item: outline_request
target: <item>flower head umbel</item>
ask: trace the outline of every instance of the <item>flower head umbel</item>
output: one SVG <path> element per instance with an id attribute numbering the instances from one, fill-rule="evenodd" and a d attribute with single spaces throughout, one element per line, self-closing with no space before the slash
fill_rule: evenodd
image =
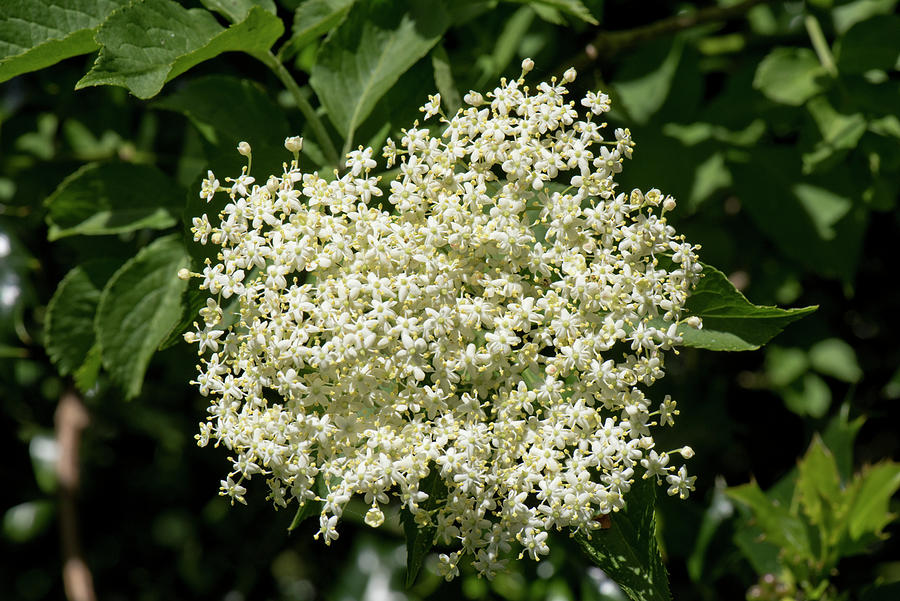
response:
<path id="1" fill-rule="evenodd" d="M 203 196 L 221 191 L 226 202 L 215 227 L 204 216 L 195 220 L 196 240 L 221 245 L 218 262 L 206 265 L 200 286 L 212 296 L 189 340 L 198 344 L 202 357 L 196 384 L 211 400 L 209 420 L 201 425 L 200 444 L 215 440 L 231 452 L 232 470 L 223 481 L 222 492 L 244 503 L 244 480 L 265 477 L 276 505 L 322 498 L 319 535 L 327 542 L 337 538 L 337 522 L 351 497 L 358 496 L 371 506 L 364 521 L 375 528 L 384 521 L 383 506 L 395 498 L 422 525 L 436 527 L 436 539 L 456 549 L 440 558 L 444 574 L 452 578 L 462 557 L 472 555 L 476 569 L 489 576 L 501 568 L 512 546 L 536 560 L 548 552 L 549 529 L 594 529 L 597 516 L 622 509 L 634 478 L 653 477 L 675 495 L 686 496 L 694 483 L 682 466 L 668 465 L 676 450 L 656 450 L 652 428 L 672 423 L 676 403 L 649 399 L 645 390 L 664 374 L 664 353 L 682 342 L 676 328 L 701 326 L 683 315 L 685 302 L 701 271 L 693 247 L 678 236 L 663 215 L 675 202 L 658 191 L 619 193 L 614 178 L 635 146 L 627 129 L 605 139 L 605 124 L 593 119 L 609 109 L 608 96 L 592 92 L 583 99 L 584 117 L 566 97 L 575 70 L 529 89 L 523 79 L 504 81 L 490 94 L 467 93 L 467 106 L 449 120 L 442 116 L 437 94 L 421 110 L 442 123 L 435 131 L 416 124 L 384 147 L 385 156 L 399 165 L 399 175 L 385 187 L 375 175 L 372 148 L 350 152 L 344 174 L 330 179 L 301 171 L 296 158 L 279 176 L 256 180 L 246 170 L 221 188 L 210 173 Z"/>

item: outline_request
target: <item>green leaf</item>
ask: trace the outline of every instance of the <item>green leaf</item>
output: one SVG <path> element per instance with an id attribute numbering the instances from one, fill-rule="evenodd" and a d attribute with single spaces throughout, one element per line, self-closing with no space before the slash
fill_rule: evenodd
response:
<path id="1" fill-rule="evenodd" d="M 113 261 L 92 261 L 72 269 L 59 284 L 47 307 L 45 330 L 45 346 L 49 357 L 63 376 L 79 370 L 95 343 L 94 320 L 102 289 L 108 278 L 117 267 Z"/>
<path id="2" fill-rule="evenodd" d="M 530 6 L 523 6 L 506 19 L 497 37 L 491 54 L 481 54 L 476 61 L 481 70 L 481 74 L 476 87 L 480 89 L 493 82 L 504 69 L 508 66 L 515 56 L 524 38 L 528 33 L 535 16 L 535 12 Z"/>
<path id="3" fill-rule="evenodd" d="M 175 345 L 183 341 L 183 334 L 191 327 L 194 322 L 202 322 L 199 317 L 199 311 L 206 306 L 207 300 L 210 296 L 207 290 L 202 290 L 194 284 L 189 284 L 185 289 L 182 295 L 181 304 L 181 315 L 178 321 L 173 325 L 157 348 L 160 351 Z"/>
<path id="4" fill-rule="evenodd" d="M 703 328 L 698 330 L 684 326 L 678 330 L 686 346 L 719 351 L 741 351 L 758 349 L 791 323 L 816 310 L 817 306 L 789 309 L 755 305 L 746 299 L 731 283 L 721 271 L 704 264 L 704 274 L 687 303 L 688 312 L 703 319 Z"/>
<path id="5" fill-rule="evenodd" d="M 0 18 L 0 83 L 21 74 L 45 68 L 67 58 L 95 51 L 98 46 L 94 39 L 94 31 L 114 9 L 127 4 L 127 0 L 8 0 L 3 2 Z"/>
<path id="6" fill-rule="evenodd" d="M 645 124 L 663 106 L 672 88 L 675 74 L 682 56 L 684 44 L 680 37 L 673 42 L 668 40 L 645 45 L 624 58 L 612 84 L 624 109 L 629 117 L 639 124 Z"/>
<path id="7" fill-rule="evenodd" d="M 90 349 L 87 354 L 82 365 L 74 372 L 73 377 L 76 386 L 81 392 L 86 392 L 92 388 L 96 384 L 102 364 L 102 351 L 99 343 L 95 343 Z"/>
<path id="8" fill-rule="evenodd" d="M 818 126 L 821 138 L 816 144 L 813 150 L 803 155 L 803 161 L 804 173 L 809 173 L 815 170 L 835 164 L 852 149 L 856 148 L 860 139 L 867 129 L 867 121 L 861 113 L 846 115 L 836 111 L 824 96 L 811 99 L 807 104 L 807 108 Z"/>
<path id="9" fill-rule="evenodd" d="M 836 32 L 840 33 L 844 33 L 856 24 L 872 17 L 883 14 L 887 15 L 892 13 L 895 9 L 898 0 L 857 0 L 837 6 L 833 9 L 832 18 Z"/>
<path id="10" fill-rule="evenodd" d="M 834 455 L 825 445 L 820 437 L 816 435 L 805 455 L 798 463 L 798 472 L 796 488 L 801 503 L 811 523 L 815 525 L 824 525 L 827 531 L 837 526 L 833 522 L 833 507 L 838 504 L 842 495 L 840 477 Z"/>
<path id="11" fill-rule="evenodd" d="M 804 374 L 809 369 L 809 363 L 806 352 L 799 348 L 785 348 L 772 346 L 767 349 L 765 363 L 766 375 L 770 384 L 775 387 L 783 387 L 790 384 Z"/>
<path id="12" fill-rule="evenodd" d="M 900 30 L 900 15 L 886 15 L 859 22 L 852 27 L 839 39 L 837 53 L 837 67 L 842 74 L 861 73 L 875 69 L 890 71 L 896 69 L 900 58 L 900 47 L 897 43 L 897 37 Z"/>
<path id="13" fill-rule="evenodd" d="M 838 169 L 818 175 L 806 182 L 800 179 L 801 168 L 798 154 L 793 147 L 758 146 L 730 164 L 736 192 L 747 212 L 756 224 L 787 256 L 816 273 L 850 282 L 854 277 L 861 252 L 867 217 L 867 212 L 861 203 L 854 202 L 860 195 L 859 184 L 849 169 Z"/>
<path id="14" fill-rule="evenodd" d="M 669 601 L 671 597 L 666 570 L 658 548 L 654 512 L 656 489 L 655 479 L 636 479 L 626 497 L 626 508 L 610 515 L 610 528 L 592 531 L 590 535 L 582 531 L 576 533 L 575 539 L 595 564 L 619 585 L 632 601 Z"/>
<path id="15" fill-rule="evenodd" d="M 280 58 L 285 59 L 293 55 L 311 42 L 339 25 L 344 19 L 356 0 L 308 0 L 297 7 L 295 12 L 291 37 L 279 51 Z"/>
<path id="16" fill-rule="evenodd" d="M 227 51 L 242 51 L 254 55 L 263 55 L 283 33 L 283 24 L 279 18 L 257 6 L 252 7 L 244 20 L 226 29 L 222 28 L 213 15 L 204 9 L 186 9 L 172 0 L 142 0 L 114 13 L 98 30 L 96 40 L 101 46 L 100 53 L 92 69 L 76 85 L 76 89 L 98 85 L 116 85 L 125 87 L 138 97 L 144 99 L 154 96 L 161 90 L 164 84 L 198 64 Z"/>
<path id="17" fill-rule="evenodd" d="M 900 487 L 900 464 L 890 461 L 884 461 L 864 470 L 857 476 L 861 481 L 861 486 L 849 514 L 849 534 L 854 539 L 859 539 L 869 533 L 879 535 L 883 528 L 893 520 L 895 516 L 888 511 L 890 499 Z"/>
<path id="18" fill-rule="evenodd" d="M 726 492 L 733 499 L 749 507 L 752 513 L 754 523 L 761 529 L 765 541 L 781 547 L 797 558 L 814 559 L 808 534 L 805 524 L 797 517 L 791 514 L 788 508 L 783 505 L 768 498 L 755 481 L 741 486 L 729 488 Z"/>
<path id="19" fill-rule="evenodd" d="M 441 1 L 386 0 L 382 2 L 363 3 L 354 6 L 343 23 L 328 37 L 321 47 L 311 74 L 310 83 L 325 107 L 333 124 L 348 141 L 352 140 L 355 131 L 372 110 L 378 100 L 386 93 L 402 74 L 427 53 L 438 42 L 450 23 L 450 17 Z"/>
<path id="20" fill-rule="evenodd" d="M 286 159 L 289 155 L 283 148 L 282 141 L 292 133 L 284 112 L 259 85 L 251 81 L 230 76 L 212 75 L 191 80 L 171 94 L 152 104 L 154 108 L 175 111 L 184 115 L 197 125 L 198 130 L 211 144 L 226 147 L 232 152 L 240 141 L 248 141 L 254 149 L 254 156 L 257 147 L 278 144 Z M 228 102 L 222 102 L 222 98 L 228 98 Z"/>
<path id="21" fill-rule="evenodd" d="M 407 589 L 413 585 L 427 555 L 433 546 L 436 530 L 434 526 L 423 526 L 417 523 L 413 515 L 404 508 L 401 512 L 401 520 L 406 540 L 407 556 L 407 572 L 405 582 Z M 428 511 L 434 511 L 445 503 L 447 494 L 447 489 L 437 469 L 433 467 L 430 472 L 420 483 L 419 490 L 429 495 L 425 501 L 419 506 Z"/>
<path id="22" fill-rule="evenodd" d="M 779 103 L 797 106 L 824 90 L 824 79 L 826 72 L 817 59 L 813 51 L 807 48 L 797 48 L 781 47 L 775 49 L 760 62 L 752 85 L 758 89 L 769 99 Z"/>
<path id="23" fill-rule="evenodd" d="M 432 64 L 434 72 L 434 81 L 441 96 L 442 102 L 447 109 L 449 115 L 454 115 L 462 105 L 462 101 L 453 76 L 449 58 L 442 44 L 438 43 L 434 48 L 431 53 Z"/>
<path id="24" fill-rule="evenodd" d="M 4 512 L 2 527 L 4 538 L 15 543 L 20 543 L 29 541 L 41 534 L 50 524 L 54 513 L 54 504 L 48 500 L 26 502 L 9 508 Z"/>
<path id="25" fill-rule="evenodd" d="M 851 383 L 859 381 L 863 374 L 858 364 L 855 351 L 849 344 L 837 338 L 831 338 L 816 343 L 810 350 L 809 355 L 812 367 L 821 373 Z"/>
<path id="26" fill-rule="evenodd" d="M 187 283 L 176 276 L 178 271 L 189 263 L 179 236 L 171 235 L 154 241 L 121 267 L 109 281 L 101 294 L 95 324 L 102 350 L 103 364 L 113 379 L 124 389 L 126 398 L 132 398 L 140 392 L 145 372 L 151 358 L 180 315 L 181 295 Z"/>
<path id="27" fill-rule="evenodd" d="M 132 231 L 145 228 L 163 229 L 176 225 L 185 193 L 177 184 L 153 166 L 124 163 L 101 163 L 86 165 L 65 179 L 46 201 L 48 211 L 46 219 L 49 227 L 48 237 L 51 241 L 74 235 L 105 235 Z"/>
<path id="28" fill-rule="evenodd" d="M 207 9 L 217 12 L 225 17 L 233 23 L 237 23 L 245 19 L 252 8 L 257 6 L 274 15 L 276 14 L 276 8 L 274 0 L 199 0 Z"/>
<path id="29" fill-rule="evenodd" d="M 815 374 L 808 371 L 799 382 L 795 382 L 790 386 L 781 390 L 781 394 L 787 408 L 798 415 L 808 415 L 815 418 L 823 417 L 831 406 L 832 398 L 831 392 L 827 384 Z"/>
<path id="30" fill-rule="evenodd" d="M 581 0 L 511 0 L 515 2 L 521 2 L 529 4 L 536 10 L 542 7 L 554 9 L 562 13 L 570 15 L 590 24 L 595 25 L 599 24 L 595 17 L 591 13 Z"/>
<path id="31" fill-rule="evenodd" d="M 845 402 L 841 407 L 839 412 L 830 420 L 822 435 L 824 443 L 833 453 L 842 481 L 846 482 L 850 480 L 853 468 L 853 449 L 856 437 L 860 429 L 865 422 L 865 417 L 856 417 L 853 421 L 849 420 L 850 404 Z"/>

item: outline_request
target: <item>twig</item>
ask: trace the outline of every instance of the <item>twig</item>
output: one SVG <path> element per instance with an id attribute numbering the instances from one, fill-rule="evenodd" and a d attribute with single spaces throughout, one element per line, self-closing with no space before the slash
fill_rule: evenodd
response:
<path id="1" fill-rule="evenodd" d="M 60 518 L 60 529 L 63 558 L 63 579 L 65 592 L 69 601 L 97 601 L 91 573 L 83 557 L 78 529 L 76 498 L 79 485 L 79 451 L 81 434 L 88 424 L 88 413 L 80 398 L 73 390 L 69 389 L 61 397 L 55 415 L 56 437 L 58 457 L 56 468 L 59 486 Z"/>
<path id="2" fill-rule="evenodd" d="M 325 154 L 327 160 L 337 167 L 340 163 L 340 158 L 334 145 L 324 125 L 294 79 L 289 72 L 271 51 L 263 55 L 254 55 L 270 69 L 278 78 L 291 94 L 312 129 L 317 141 Z"/>
<path id="3" fill-rule="evenodd" d="M 600 58 L 610 58 L 617 53 L 646 41 L 668 35 L 706 23 L 730 20 L 741 17 L 754 6 L 766 3 L 771 3 L 777 0 L 745 0 L 737 4 L 725 7 L 714 6 L 702 9 L 693 13 L 673 16 L 647 25 L 628 30 L 618 31 L 601 31 L 575 61 L 575 68 L 587 66 L 591 62 Z"/>

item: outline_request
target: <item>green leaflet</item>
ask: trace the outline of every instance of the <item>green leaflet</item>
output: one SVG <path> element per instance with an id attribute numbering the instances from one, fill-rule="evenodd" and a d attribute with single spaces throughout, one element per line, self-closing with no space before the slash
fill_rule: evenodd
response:
<path id="1" fill-rule="evenodd" d="M 351 9 L 345 20 L 326 40 L 321 47 L 311 74 L 310 83 L 325 107 L 332 122 L 350 144 L 358 127 L 371 112 L 377 102 L 410 67 L 426 54 L 438 42 L 451 21 L 444 4 L 438 0 L 415 2 L 404 0 L 391 0 L 382 2 L 357 4 Z"/>
<path id="2" fill-rule="evenodd" d="M 824 79 L 826 72 L 817 59 L 813 51 L 807 48 L 780 47 L 775 49 L 759 63 L 753 83 L 754 87 L 758 89 L 769 99 L 782 104 L 798 106 L 825 89 Z"/>
<path id="3" fill-rule="evenodd" d="M 76 85 L 76 89 L 97 85 L 116 85 L 128 88 L 136 96 L 145 99 L 156 95 L 164 84 L 198 64 L 227 51 L 240 51 L 255 55 L 265 54 L 283 32 L 283 24 L 276 16 L 257 6 L 251 7 L 244 20 L 226 29 L 221 27 L 213 15 L 204 9 L 186 9 L 172 0 L 142 0 L 114 13 L 98 30 L 96 40 L 101 46 L 101 51 L 92 69 Z"/>
<path id="4" fill-rule="evenodd" d="M 295 54 L 305 46 L 320 36 L 330 31 L 342 22 L 356 0 L 308 0 L 299 5 L 295 11 L 291 37 L 279 51 L 280 58 L 284 60 Z"/>
<path id="5" fill-rule="evenodd" d="M 45 345 L 48 355 L 62 375 L 78 372 L 88 361 L 91 351 L 95 344 L 94 319 L 104 284 L 115 269 L 116 262 L 105 260 L 87 262 L 74 268 L 62 279 L 48 305 L 45 327 Z"/>
<path id="6" fill-rule="evenodd" d="M 590 537 L 584 532 L 577 532 L 575 539 L 591 560 L 619 585 L 632 601 L 669 601 L 671 597 L 666 569 L 658 548 L 654 512 L 654 506 L 657 486 L 654 478 L 646 479 L 637 478 L 626 496 L 626 508 L 610 515 L 610 528 L 592 531 Z"/>
<path id="7" fill-rule="evenodd" d="M 132 398 L 141 392 L 144 375 L 151 358 L 180 315 L 182 292 L 188 283 L 177 278 L 177 272 L 189 263 L 179 236 L 172 235 L 158 239 L 143 249 L 117 271 L 106 285 L 100 297 L 95 324 L 102 351 L 103 363 L 112 378 L 124 389 L 126 398 Z"/>
<path id="8" fill-rule="evenodd" d="M 686 346 L 719 351 L 736 351 L 755 350 L 767 342 L 791 323 L 815 311 L 818 306 L 790 309 L 754 305 L 735 288 L 722 272 L 708 265 L 704 265 L 703 275 L 687 303 L 688 314 L 702 317 L 703 329 L 697 330 L 682 325 L 679 329 Z"/>
<path id="9" fill-rule="evenodd" d="M 67 58 L 95 51 L 98 47 L 94 39 L 94 30 L 117 8 L 126 4 L 128 0 L 10 0 L 3 3 L 0 19 L 0 83 L 21 74 L 45 68 Z"/>
<path id="10" fill-rule="evenodd" d="M 46 219 L 49 227 L 48 237 L 50 241 L 73 235 L 103 235 L 127 232 L 145 228 L 165 229 L 178 223 L 177 215 L 181 209 L 184 192 L 178 185 L 162 172 L 152 166 L 123 163 L 87 164 L 65 179 L 46 201 L 48 211 Z"/>

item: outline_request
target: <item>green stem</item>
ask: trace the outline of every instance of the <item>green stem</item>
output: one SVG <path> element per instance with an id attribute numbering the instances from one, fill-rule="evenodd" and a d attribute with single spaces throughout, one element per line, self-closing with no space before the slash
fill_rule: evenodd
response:
<path id="1" fill-rule="evenodd" d="M 821 64 L 831 76 L 836 77 L 838 73 L 835 61 L 820 25 L 816 17 L 810 14 L 805 17 L 804 22 L 813 47 Z"/>
<path id="2" fill-rule="evenodd" d="M 266 65 L 273 72 L 292 95 L 300 110 L 311 127 L 314 135 L 326 156 L 327 160 L 335 166 L 340 164 L 339 155 L 323 123 L 305 97 L 301 89 L 289 72 L 270 50 L 265 54 L 257 55 L 258 59 Z"/>

